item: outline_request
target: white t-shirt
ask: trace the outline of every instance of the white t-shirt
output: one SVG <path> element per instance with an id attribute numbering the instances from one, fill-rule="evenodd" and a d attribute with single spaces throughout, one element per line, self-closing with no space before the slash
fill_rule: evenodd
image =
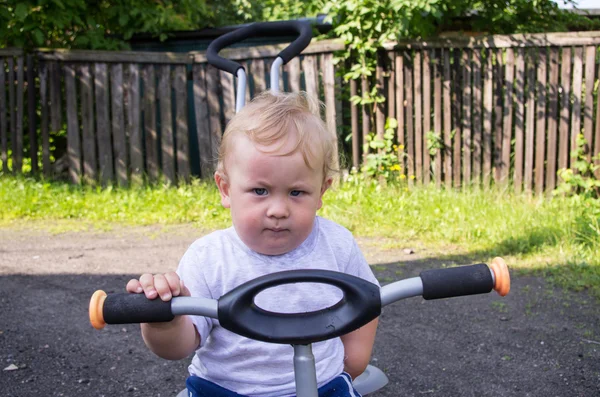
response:
<path id="1" fill-rule="evenodd" d="M 323 269 L 341 272 L 360 277 L 378 285 L 377 281 L 350 232 L 342 226 L 320 217 L 316 217 L 312 232 L 299 247 L 288 253 L 275 256 L 263 255 L 249 249 L 240 239 L 233 227 L 214 232 L 195 241 L 182 257 L 177 272 L 193 295 L 216 299 L 240 285 L 261 276 L 279 271 L 301 269 Z M 235 334 L 221 327 L 218 320 L 197 316 L 190 316 L 201 337 L 201 342 L 189 368 L 190 374 L 198 376 L 243 395 L 252 396 L 291 396 L 295 394 L 292 346 L 255 341 Z M 276 312 L 293 313 L 314 311 L 336 304 L 342 297 L 341 291 L 333 286 L 320 283 L 298 283 L 283 285 L 263 291 L 254 300 L 260 308 Z M 316 365 L 318 387 L 322 386 L 343 372 L 344 347 L 339 337 L 326 341 L 314 343 L 312 347 Z"/>

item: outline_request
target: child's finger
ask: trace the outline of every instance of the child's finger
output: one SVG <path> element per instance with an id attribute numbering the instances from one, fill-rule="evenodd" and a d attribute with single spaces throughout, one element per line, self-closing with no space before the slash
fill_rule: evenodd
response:
<path id="1" fill-rule="evenodd" d="M 126 287 L 126 291 L 130 293 L 139 293 L 143 292 L 143 289 L 138 279 L 132 279 L 127 283 Z"/>
<path id="2" fill-rule="evenodd" d="M 154 275 L 154 286 L 158 294 L 163 301 L 168 301 L 172 298 L 172 294 L 171 289 L 168 282 L 164 275 L 160 274 Z"/>
<path id="3" fill-rule="evenodd" d="M 180 280 L 180 295 L 183 296 L 191 296 L 191 292 L 189 290 L 185 285 L 183 280 Z"/>
<path id="4" fill-rule="evenodd" d="M 154 276 L 151 274 L 147 273 L 142 275 L 139 280 L 145 294 L 148 299 L 154 299 L 157 297 L 157 293 L 156 288 L 154 282 Z"/>
<path id="5" fill-rule="evenodd" d="M 169 285 L 170 290 L 173 296 L 179 296 L 180 294 L 180 280 L 178 275 L 174 272 L 169 272 L 164 275 L 166 280 Z"/>

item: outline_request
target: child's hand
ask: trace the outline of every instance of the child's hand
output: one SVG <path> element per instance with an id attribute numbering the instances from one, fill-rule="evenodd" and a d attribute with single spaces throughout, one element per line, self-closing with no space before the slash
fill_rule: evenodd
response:
<path id="1" fill-rule="evenodd" d="M 157 274 L 155 275 L 147 273 L 142 275 L 139 279 L 131 279 L 126 286 L 126 290 L 130 293 L 144 293 L 148 299 L 155 299 L 158 295 L 164 301 L 168 301 L 174 296 L 191 296 L 190 292 L 179 277 L 176 272 L 170 272 L 165 274 Z"/>

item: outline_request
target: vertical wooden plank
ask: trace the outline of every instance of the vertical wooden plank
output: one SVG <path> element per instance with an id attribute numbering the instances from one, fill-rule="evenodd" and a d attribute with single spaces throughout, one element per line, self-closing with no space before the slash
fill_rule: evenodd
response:
<path id="1" fill-rule="evenodd" d="M 481 50 L 476 48 L 473 52 L 472 70 L 473 78 L 473 98 L 472 115 L 473 119 L 472 134 L 472 182 L 479 187 L 481 179 L 481 164 L 482 142 L 482 123 L 481 119 L 482 105 L 482 86 L 481 63 Z"/>
<path id="2" fill-rule="evenodd" d="M 461 177 L 462 145 L 461 122 L 462 118 L 461 111 L 461 103 L 462 95 L 460 95 L 462 77 L 460 61 L 461 57 L 461 53 L 459 49 L 454 49 L 453 56 L 452 79 L 453 83 L 452 98 L 452 114 L 454 135 L 453 150 L 453 178 L 454 186 L 457 188 L 461 186 Z"/>
<path id="3" fill-rule="evenodd" d="M 409 185 L 412 185 L 415 177 L 415 148 L 414 144 L 413 111 L 413 63 L 411 59 L 411 55 L 408 51 L 403 54 L 406 58 L 404 64 L 405 95 L 406 109 L 405 117 L 406 121 L 406 150 L 407 156 L 406 173 Z"/>
<path id="4" fill-rule="evenodd" d="M 61 99 L 60 70 L 60 65 L 56 62 L 50 62 L 50 96 L 51 106 L 50 110 L 51 120 L 51 132 L 57 133 L 62 127 L 62 103 Z"/>
<path id="5" fill-rule="evenodd" d="M 428 147 L 428 141 L 429 143 L 428 135 L 431 131 L 431 79 L 430 56 L 430 51 L 426 49 L 423 53 L 423 64 L 422 68 L 423 72 L 423 91 L 422 89 L 423 97 L 423 180 L 424 184 L 430 184 L 431 169 L 431 162 L 430 153 Z"/>
<path id="6" fill-rule="evenodd" d="M 39 68 L 40 94 L 40 107 L 41 115 L 40 123 L 42 151 L 42 164 L 43 174 L 48 177 L 51 173 L 50 155 L 49 132 L 49 124 L 48 85 L 48 65 L 46 62 L 40 61 Z M 0 86 L 5 86 L 1 82 Z"/>
<path id="7" fill-rule="evenodd" d="M 220 71 L 220 80 L 222 89 L 223 101 L 223 110 L 225 121 L 226 126 L 235 114 L 235 95 L 234 80 L 234 76 L 228 72 Z"/>
<path id="8" fill-rule="evenodd" d="M 593 96 L 595 76 L 595 70 L 596 46 L 585 46 L 585 96 L 583 118 L 584 116 L 584 137 L 587 143 L 586 154 L 588 162 L 590 161 L 592 156 L 591 151 L 593 135 Z"/>
<path id="9" fill-rule="evenodd" d="M 502 164 L 502 158 L 503 114 L 503 87 L 504 83 L 503 72 L 504 67 L 503 63 L 503 53 L 502 49 L 496 49 L 495 51 L 496 65 L 494 79 L 495 86 L 494 91 L 495 100 L 494 103 L 494 128 L 493 137 L 494 141 L 493 146 L 493 155 L 495 171 L 494 175 L 496 184 L 499 184 L 502 178 L 503 172 L 503 168 L 508 165 Z"/>
<path id="10" fill-rule="evenodd" d="M 386 53 L 386 68 L 388 72 L 387 85 L 387 93 L 386 97 L 387 111 L 387 118 L 396 118 L 396 106 L 395 83 L 396 79 L 395 74 L 395 56 L 393 51 L 391 51 Z"/>
<path id="11" fill-rule="evenodd" d="M 595 131 L 594 146 L 594 150 L 593 154 L 596 158 L 600 153 L 600 88 L 599 88 L 596 95 L 597 100 L 596 103 L 596 116 Z M 600 167 L 597 167 L 595 174 L 596 178 L 600 179 Z M 596 166 L 600 165 L 600 159 L 596 159 L 594 163 Z M 598 67 L 598 75 L 600 78 L 600 64 Z"/>
<path id="12" fill-rule="evenodd" d="M 323 84 L 324 84 L 325 114 L 326 123 L 330 132 L 337 138 L 338 134 L 336 122 L 337 120 L 336 106 L 335 89 L 335 74 L 333 62 L 333 56 L 332 52 L 327 54 L 323 54 L 322 58 Z M 339 170 L 339 160 L 338 147 L 336 143 L 334 150 L 334 167 Z"/>
<path id="13" fill-rule="evenodd" d="M 384 103 L 375 103 L 376 132 L 378 139 L 383 140 L 385 125 L 385 118 Z M 383 66 L 381 57 L 377 56 L 376 78 L 376 82 L 377 94 L 384 97 L 384 87 L 385 83 L 384 78 Z"/>
<path id="14" fill-rule="evenodd" d="M 6 104 L 6 82 L 5 71 L 4 58 L 0 58 L 0 160 L 2 163 L 2 170 L 5 174 L 9 171 L 8 166 L 8 124 Z"/>
<path id="15" fill-rule="evenodd" d="M 483 185 L 486 189 L 490 187 L 490 183 L 492 176 L 492 132 L 493 110 L 493 85 L 494 81 L 493 54 L 491 49 L 486 49 L 485 54 L 486 58 L 484 68 L 484 83 L 483 94 L 484 98 L 483 123 Z"/>
<path id="16" fill-rule="evenodd" d="M 113 179 L 114 175 L 113 159 L 111 139 L 111 134 L 109 118 L 109 101 L 107 63 L 95 63 L 94 70 L 95 99 L 98 153 L 100 179 L 103 185 L 110 183 Z"/>
<path id="17" fill-rule="evenodd" d="M 23 133 L 24 135 L 23 126 L 24 104 L 24 58 L 20 55 L 17 59 L 17 82 L 16 99 L 17 103 L 16 116 L 16 138 L 13 142 L 13 151 L 14 149 L 13 158 L 13 172 L 22 173 L 23 159 Z"/>
<path id="18" fill-rule="evenodd" d="M 127 165 L 127 159 L 126 140 L 124 122 L 124 110 L 123 106 L 124 100 L 123 77 L 123 65 L 120 63 L 111 65 L 110 71 L 111 91 L 111 110 L 112 116 L 111 127 L 113 135 L 113 146 L 115 165 L 115 171 L 117 182 L 119 186 L 128 186 Z"/>
<path id="19" fill-rule="evenodd" d="M 185 65 L 176 65 L 174 71 L 174 86 L 176 102 L 176 133 L 177 171 L 178 178 L 186 182 L 190 181 L 190 167 L 188 119 L 187 100 L 188 96 L 187 91 L 187 73 Z M 235 99 L 232 107 L 235 109 Z M 232 90 L 233 92 L 233 83 Z"/>
<path id="20" fill-rule="evenodd" d="M 503 122 L 501 150 L 501 156 L 502 170 L 500 176 L 500 183 L 504 186 L 508 185 L 510 169 L 511 144 L 513 117 L 513 97 L 514 75 L 514 50 L 511 48 L 507 48 L 506 53 L 505 74 L 504 78 L 505 84 L 505 91 L 503 111 Z"/>
<path id="21" fill-rule="evenodd" d="M 303 58 L 302 62 L 302 66 L 304 73 L 305 82 L 306 90 L 307 94 L 317 100 L 319 99 L 318 73 L 317 66 L 317 61 L 316 56 L 312 55 L 308 55 Z"/>
<path id="22" fill-rule="evenodd" d="M 81 184 L 81 144 L 79 128 L 78 113 L 78 105 L 76 87 L 76 72 L 73 65 L 64 65 L 65 79 L 66 110 L 67 124 L 67 158 L 69 178 L 72 183 Z"/>
<path id="23" fill-rule="evenodd" d="M 173 185 L 176 183 L 175 168 L 175 153 L 173 129 L 172 101 L 171 78 L 171 64 L 160 65 L 158 71 L 159 75 L 157 100 L 159 101 L 160 117 L 161 122 L 160 126 L 162 165 L 162 172 L 163 176 L 167 182 Z"/>
<path id="24" fill-rule="evenodd" d="M 82 133 L 83 169 L 84 178 L 87 183 L 95 183 L 97 176 L 97 164 L 96 145 L 94 129 L 93 93 L 92 80 L 89 64 L 81 64 L 80 69 L 81 105 Z"/>
<path id="25" fill-rule="evenodd" d="M 354 170 L 360 170 L 360 140 L 358 124 L 358 111 L 357 106 L 352 102 L 350 103 L 351 117 L 351 128 L 352 150 L 352 162 Z M 357 83 L 355 79 L 350 79 L 350 96 L 351 98 L 357 95 Z"/>
<path id="26" fill-rule="evenodd" d="M 550 49 L 549 72 L 549 76 L 548 113 L 547 153 L 546 170 L 546 190 L 549 194 L 556 188 L 556 170 L 557 150 L 556 141 L 557 137 L 558 95 L 559 65 L 559 54 L 557 46 Z"/>
<path id="27" fill-rule="evenodd" d="M 541 194 L 544 189 L 545 154 L 546 140 L 546 88 L 547 52 L 547 48 L 540 48 L 538 53 L 537 72 L 537 81 L 536 88 L 537 94 L 536 109 L 536 135 L 535 174 L 535 190 L 536 194 Z"/>
<path id="28" fill-rule="evenodd" d="M 581 113 L 582 105 L 581 103 L 583 67 L 583 47 L 574 47 L 573 74 L 572 98 L 573 103 L 572 110 L 571 126 L 570 149 L 570 153 L 577 149 L 577 137 L 581 132 Z M 571 167 L 576 159 L 571 157 Z"/>
<path id="29" fill-rule="evenodd" d="M 7 65 L 8 69 L 7 82 L 9 102 L 8 109 L 8 116 L 10 129 L 11 145 L 11 150 L 13 151 L 12 168 L 11 167 L 12 172 L 15 172 L 14 155 L 14 147 L 17 133 L 16 128 L 15 96 L 15 85 L 14 60 L 12 56 L 7 57 Z"/>
<path id="30" fill-rule="evenodd" d="M 263 59 L 253 59 L 251 63 L 252 71 L 252 78 L 254 82 L 254 88 L 253 97 L 257 95 L 266 89 L 265 68 Z M 209 69 L 209 74 L 213 73 Z"/>
<path id="31" fill-rule="evenodd" d="M 369 136 L 370 130 L 370 115 L 368 109 L 368 105 L 361 105 L 362 115 L 362 139 L 363 145 L 366 145 L 367 139 L 368 134 Z M 368 82 L 366 77 L 362 75 L 361 82 L 361 96 L 364 98 L 369 91 Z M 368 148 L 364 148 L 363 153 L 363 157 L 362 162 L 365 163 L 369 150 Z"/>
<path id="32" fill-rule="evenodd" d="M 325 117 L 329 131 L 337 136 L 335 93 L 335 74 L 333 62 L 333 56 L 332 52 L 327 54 L 323 54 L 322 58 L 323 62 L 322 65 L 324 88 L 324 93 L 326 110 Z M 336 157 L 337 159 L 337 152 Z"/>
<path id="33" fill-rule="evenodd" d="M 561 73 L 559 90 L 561 95 L 560 100 L 559 140 L 558 168 L 562 169 L 567 167 L 569 162 L 569 138 L 570 106 L 572 58 L 572 50 L 569 46 L 562 49 L 561 66 Z"/>
<path id="34" fill-rule="evenodd" d="M 526 82 L 525 69 L 525 57 L 523 48 L 519 48 L 517 51 L 516 64 L 516 74 L 515 95 L 516 99 L 515 110 L 515 132 L 514 163 L 513 179 L 514 189 L 515 193 L 520 193 L 522 190 L 523 181 L 524 147 L 524 116 L 525 103 L 524 90 Z"/>
<path id="35" fill-rule="evenodd" d="M 194 102 L 198 145 L 199 149 L 200 167 L 200 174 L 202 178 L 208 178 L 212 176 L 210 173 L 211 169 L 211 157 L 212 153 L 211 149 L 209 115 L 207 104 L 206 71 L 206 66 L 203 64 L 193 64 L 193 84 Z M 247 87 L 247 93 L 250 87 Z"/>
<path id="36" fill-rule="evenodd" d="M 471 177 L 471 132 L 472 128 L 471 111 L 472 107 L 471 100 L 472 95 L 471 68 L 471 49 L 464 49 L 462 56 L 463 79 L 462 86 L 463 90 L 462 93 L 463 97 L 462 106 L 462 126 L 463 148 L 463 184 L 465 187 L 471 185 L 472 182 Z"/>
<path id="37" fill-rule="evenodd" d="M 434 94 L 433 98 L 434 104 L 434 109 L 433 113 L 434 121 L 434 131 L 437 137 L 442 138 L 442 90 L 441 67 L 439 53 L 437 50 L 432 50 L 432 58 L 434 81 Z M 442 181 L 442 149 L 437 148 L 435 156 L 435 165 L 434 170 L 436 187 L 440 189 Z"/>
<path id="38" fill-rule="evenodd" d="M 295 56 L 285 67 L 289 76 L 289 83 L 291 92 L 299 92 L 301 89 L 301 79 L 300 58 Z"/>
<path id="39" fill-rule="evenodd" d="M 35 79 L 34 60 L 33 55 L 29 54 L 27 57 L 27 87 L 28 121 L 29 143 L 29 151 L 31 162 L 31 171 L 35 176 L 38 172 L 38 157 L 37 126 L 36 101 Z"/>
<path id="40" fill-rule="evenodd" d="M 245 92 L 245 102 L 246 104 L 250 102 L 251 100 L 251 89 L 250 82 L 252 77 L 251 76 L 252 65 L 251 61 L 247 60 L 245 63 L 245 67 L 247 72 L 247 82 Z M 204 86 L 206 86 L 206 69 L 204 68 L 202 73 L 204 82 Z"/>
<path id="41" fill-rule="evenodd" d="M 138 64 L 129 64 L 128 68 L 129 72 L 127 83 L 127 135 L 129 138 L 130 160 L 131 182 L 136 185 L 141 183 L 143 180 L 144 165 L 143 160 L 143 143 L 140 122 L 141 118 L 140 95 L 140 72 Z"/>
<path id="42" fill-rule="evenodd" d="M 535 49 L 532 48 L 527 51 L 526 60 L 527 79 L 526 84 L 526 95 L 527 105 L 526 115 L 525 148 L 524 179 L 524 191 L 529 194 L 532 190 L 532 187 L 534 159 L 534 127 L 535 115 L 535 72 L 536 68 L 535 59 Z"/>
<path id="43" fill-rule="evenodd" d="M 210 165 L 211 175 L 216 168 L 216 160 L 223 130 L 221 124 L 219 113 L 218 90 L 218 80 L 219 76 L 218 69 L 212 66 L 208 66 L 206 70 L 206 87 L 210 125 Z M 256 65 L 253 62 L 253 72 Z"/>
<path id="44" fill-rule="evenodd" d="M 144 141 L 146 157 L 146 169 L 148 177 L 150 181 L 156 181 L 159 175 L 158 148 L 158 137 L 156 121 L 156 90 L 155 85 L 156 83 L 154 65 L 150 64 L 144 66 L 142 70 L 142 76 L 144 88 L 143 103 L 144 137 Z"/>
<path id="45" fill-rule="evenodd" d="M 414 54 L 413 63 L 413 74 L 414 94 L 413 98 L 414 108 L 414 152 L 415 176 L 417 183 L 422 183 L 423 179 L 422 175 L 423 169 L 423 142 L 422 119 L 422 106 L 423 96 L 422 87 L 421 66 L 422 54 L 420 50 L 416 50 Z"/>
<path id="46" fill-rule="evenodd" d="M 405 160 L 404 156 L 405 150 L 405 128 L 404 105 L 404 60 L 403 55 L 399 53 L 395 53 L 395 68 L 396 72 L 395 77 L 395 87 L 396 97 L 395 101 L 396 105 L 396 116 L 398 124 L 397 137 L 398 147 L 399 145 L 398 153 L 399 163 L 402 168 L 402 174 L 406 175 Z"/>
<path id="47" fill-rule="evenodd" d="M 451 188 L 452 184 L 452 155 L 451 151 L 452 141 L 452 115 L 451 92 L 451 79 L 450 56 L 450 48 L 442 48 L 443 66 L 443 105 L 444 111 L 443 119 L 444 139 L 444 180 L 446 188 Z"/>
<path id="48" fill-rule="evenodd" d="M 335 113 L 335 119 L 336 131 L 338 138 L 338 147 L 340 142 L 343 142 L 344 129 L 343 102 L 342 104 L 343 98 L 342 90 L 343 84 L 343 77 L 340 75 L 335 73 L 335 66 L 332 61 L 334 77 L 334 91 Z"/>

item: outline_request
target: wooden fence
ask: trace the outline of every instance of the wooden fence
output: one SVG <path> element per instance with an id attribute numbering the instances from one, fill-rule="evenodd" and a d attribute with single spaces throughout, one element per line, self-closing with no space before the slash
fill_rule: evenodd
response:
<path id="1" fill-rule="evenodd" d="M 553 191 L 557 184 L 557 170 L 572 166 L 571 151 L 575 149 L 577 135 L 583 133 L 587 143 L 587 158 L 600 153 L 600 102 L 598 98 L 598 85 L 600 74 L 598 59 L 599 32 L 493 36 L 480 38 L 390 43 L 377 74 L 378 86 L 388 97 L 387 106 L 380 106 L 376 111 L 377 133 L 383 135 L 383 121 L 386 116 L 398 118 L 399 124 L 397 138 L 407 154 L 405 165 L 407 173 L 418 183 L 434 183 L 447 186 L 483 185 L 512 183 L 514 190 L 540 193 Z M 432 141 L 439 143 L 442 148 L 431 155 L 428 148 Z M 362 137 L 372 128 L 363 122 Z"/>
<path id="2" fill-rule="evenodd" d="M 335 75 L 333 52 L 344 48 L 339 41 L 313 42 L 300 57 L 287 64 L 281 80 L 286 91 L 304 90 L 326 102 L 326 123 L 340 133 L 352 131 L 352 165 L 360 166 L 367 133 L 374 132 L 382 138 L 386 116 L 398 119 L 397 144 L 404 146 L 403 166 L 409 182 L 450 186 L 512 184 L 516 191 L 550 192 L 557 185 L 556 170 L 572 166 L 571 154 L 577 134 L 583 133 L 588 143 L 588 157 L 600 153 L 600 102 L 598 98 L 600 32 L 497 36 L 481 38 L 389 43 L 382 52 L 376 78 L 377 87 L 388 99 L 374 110 L 351 105 L 348 98 L 370 89 L 368 81 L 344 83 Z M 66 133 L 65 167 L 72 182 L 115 182 L 121 185 L 146 180 L 187 181 L 191 175 L 210 176 L 222 130 L 234 112 L 235 85 L 233 77 L 207 65 L 204 53 L 101 52 L 52 50 L 25 54 L 19 50 L 0 50 L 0 123 L 0 160 L 3 172 L 22 172 L 25 157 L 32 171 L 50 175 L 61 166 L 53 142 Z M 244 64 L 249 73 L 248 97 L 268 87 L 270 65 L 282 45 L 225 50 L 225 55 Z M 440 148 L 430 153 L 430 145 Z"/>
<path id="3" fill-rule="evenodd" d="M 51 50 L 27 55 L 18 50 L 0 50 L 0 104 L 0 160 L 4 172 L 23 172 L 23 155 L 29 156 L 32 171 L 50 175 L 58 169 L 52 162 L 52 136 L 66 135 L 66 168 L 73 183 L 115 182 L 120 185 L 165 179 L 170 182 L 188 181 L 192 174 L 210 177 L 215 166 L 216 152 L 224 127 L 235 112 L 235 86 L 233 76 L 208 65 L 204 53 L 107 52 Z M 303 90 L 328 104 L 324 116 L 330 128 L 336 131 L 341 114 L 339 96 L 336 104 L 336 93 L 341 85 L 335 83 L 333 51 L 344 48 L 339 42 L 314 42 L 301 55 L 286 65 L 279 84 L 286 90 Z M 285 45 L 274 45 L 222 51 L 222 55 L 241 62 L 247 70 L 249 86 L 245 94 L 248 98 L 270 86 L 270 64 Z M 30 133 L 25 142 L 23 114 L 25 96 L 28 111 L 27 124 Z M 8 91 L 9 105 L 4 101 Z M 36 157 L 41 152 L 41 163 Z"/>

